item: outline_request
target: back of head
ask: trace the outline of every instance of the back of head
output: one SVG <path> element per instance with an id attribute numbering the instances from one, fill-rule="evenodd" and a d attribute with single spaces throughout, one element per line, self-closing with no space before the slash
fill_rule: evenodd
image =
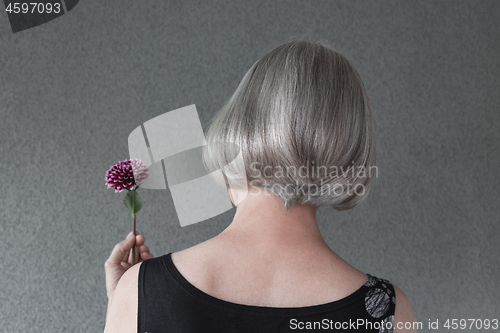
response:
<path id="1" fill-rule="evenodd" d="M 338 210 L 350 209 L 362 201 L 368 194 L 373 177 L 372 172 L 375 167 L 375 126 L 364 85 L 356 70 L 344 56 L 323 43 L 296 40 L 280 45 L 259 59 L 248 71 L 232 96 L 214 118 L 206 134 L 207 147 L 204 151 L 204 162 L 210 171 L 221 170 L 226 180 L 218 179 L 222 184 L 228 184 L 227 179 L 236 179 L 244 174 L 245 183 L 254 188 L 267 189 L 282 199 L 287 210 L 298 203 L 332 207 Z M 226 143 L 233 143 L 240 147 L 244 163 L 244 170 L 231 169 L 228 165 L 234 157 Z"/>

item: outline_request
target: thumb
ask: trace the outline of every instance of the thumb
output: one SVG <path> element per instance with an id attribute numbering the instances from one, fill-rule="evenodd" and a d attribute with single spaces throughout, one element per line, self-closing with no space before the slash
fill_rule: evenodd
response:
<path id="1" fill-rule="evenodd" d="M 124 240 L 117 244 L 115 246 L 110 256 L 106 262 L 107 264 L 112 265 L 120 264 L 120 262 L 125 261 L 127 261 L 128 255 L 128 251 L 134 246 L 135 242 L 135 236 L 134 238 L 132 231 Z"/>
<path id="2" fill-rule="evenodd" d="M 135 244 L 136 242 L 136 238 L 133 234 L 132 232 L 128 234 L 126 238 L 123 242 L 124 247 L 125 251 L 127 251 L 131 249 Z"/>
<path id="3" fill-rule="evenodd" d="M 130 238 L 134 238 L 133 236 L 134 234 L 132 230 L 127 236 L 126 238 L 128 239 Z M 135 234 L 135 236 L 141 235 L 140 234 L 136 229 Z"/>

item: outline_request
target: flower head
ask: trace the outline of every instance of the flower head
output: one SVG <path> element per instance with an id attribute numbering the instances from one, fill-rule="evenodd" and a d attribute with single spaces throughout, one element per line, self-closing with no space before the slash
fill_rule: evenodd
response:
<path id="1" fill-rule="evenodd" d="M 148 178 L 149 169 L 143 162 L 138 159 L 132 160 L 126 160 L 118 162 L 118 164 L 111 166 L 109 170 L 107 171 L 105 179 L 108 188 L 115 188 L 115 192 L 121 192 L 125 189 L 132 190 L 134 189 L 134 185 L 138 185 Z"/>

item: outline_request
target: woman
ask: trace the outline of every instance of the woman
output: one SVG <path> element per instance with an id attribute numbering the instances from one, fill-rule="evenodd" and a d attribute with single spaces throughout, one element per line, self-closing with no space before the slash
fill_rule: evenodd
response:
<path id="1" fill-rule="evenodd" d="M 141 262 L 132 267 L 124 261 L 134 241 L 133 237 L 118 244 L 105 265 L 110 302 L 105 332 L 271 332 L 343 330 L 355 330 L 371 332 L 390 332 L 417 331 L 400 329 L 415 321 L 413 311 L 405 294 L 390 282 L 361 272 L 346 262 L 330 249 L 321 235 L 316 218 L 319 207 L 330 206 L 338 210 L 350 209 L 360 203 L 368 193 L 373 176 L 371 171 L 375 162 L 374 124 L 364 85 L 356 71 L 346 58 L 323 43 L 315 43 L 299 40 L 283 44 L 266 54 L 251 67 L 231 98 L 214 119 L 208 131 L 204 161 L 210 171 L 222 169 L 217 180 L 227 185 L 231 200 L 237 208 L 233 221 L 220 235 L 185 250 L 153 259 L 140 234 L 136 239 L 137 252 L 144 252 Z M 243 168 L 228 165 L 234 156 L 226 143 L 237 144 L 244 162 Z"/>

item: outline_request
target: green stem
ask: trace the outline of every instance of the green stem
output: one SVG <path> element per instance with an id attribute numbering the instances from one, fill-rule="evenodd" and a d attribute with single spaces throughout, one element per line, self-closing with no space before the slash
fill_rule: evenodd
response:
<path id="1" fill-rule="evenodd" d="M 135 249 L 135 244 L 136 226 L 136 218 L 134 212 L 133 215 L 133 229 L 134 241 L 134 245 L 132 247 L 132 266 L 135 265 L 135 254 L 136 256 Z"/>

